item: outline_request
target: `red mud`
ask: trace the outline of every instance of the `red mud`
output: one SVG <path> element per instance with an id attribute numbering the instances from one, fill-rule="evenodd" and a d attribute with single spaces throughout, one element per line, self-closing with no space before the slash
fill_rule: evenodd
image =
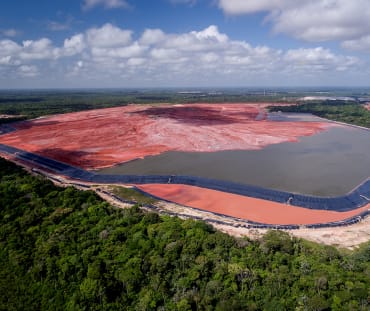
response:
<path id="1" fill-rule="evenodd" d="M 183 205 L 211 212 L 218 213 L 264 224 L 288 225 L 292 224 L 305 225 L 319 223 L 325 223 L 343 220 L 353 217 L 370 208 L 370 204 L 361 208 L 347 212 L 340 212 L 320 210 L 313 210 L 274 202 L 265 200 L 252 198 L 223 192 L 202 188 L 184 185 L 169 185 L 150 184 L 137 186 L 144 191 L 158 197 Z"/>
<path id="2" fill-rule="evenodd" d="M 235 103 L 229 104 L 148 105 L 133 105 L 122 107 L 94 110 L 51 116 L 30 121 L 20 122 L 15 125 L 17 131 L 0 136 L 0 143 L 9 145 L 87 169 L 94 169 L 112 166 L 116 164 L 151 155 L 155 155 L 168 151 L 207 152 L 226 150 L 245 150 L 260 149 L 268 145 L 285 142 L 296 142 L 300 136 L 309 136 L 324 130 L 331 125 L 324 122 L 275 122 L 267 120 L 265 107 L 273 104 L 269 103 Z"/>

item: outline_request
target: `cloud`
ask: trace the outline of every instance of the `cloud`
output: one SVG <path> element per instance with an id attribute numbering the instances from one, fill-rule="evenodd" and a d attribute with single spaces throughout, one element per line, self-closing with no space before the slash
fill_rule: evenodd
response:
<path id="1" fill-rule="evenodd" d="M 60 57 L 61 53 L 60 49 L 53 46 L 52 41 L 47 38 L 43 38 L 38 40 L 29 40 L 23 41 L 23 45 L 20 53 L 19 54 L 20 59 L 25 60 L 37 60 L 52 59 L 56 59 Z"/>
<path id="2" fill-rule="evenodd" d="M 63 23 L 55 21 L 49 21 L 47 24 L 48 29 L 50 29 L 52 31 L 61 31 L 65 30 L 70 29 L 71 26 L 70 23 Z"/>
<path id="3" fill-rule="evenodd" d="M 5 39 L 7 40 L 0 40 L 0 56 L 10 56 L 10 57 L 17 54 L 17 53 L 21 51 L 22 48 L 15 42 L 11 40 Z"/>
<path id="4" fill-rule="evenodd" d="M 15 29 L 2 29 L 4 30 L 0 30 L 0 33 L 5 36 L 8 37 L 17 37 L 15 36 L 19 35 L 19 31 L 18 31 Z"/>
<path id="5" fill-rule="evenodd" d="M 20 77 L 27 78 L 31 78 L 35 77 L 39 75 L 39 71 L 37 67 L 33 65 L 22 65 L 17 68 L 17 72 Z"/>
<path id="6" fill-rule="evenodd" d="M 79 21 L 75 20 L 75 18 L 71 15 L 65 14 L 61 12 L 57 12 L 57 16 L 59 20 L 50 20 L 46 22 L 46 26 L 49 30 L 54 31 L 63 31 L 72 29 L 74 24 L 76 24 L 80 23 Z"/>
<path id="7" fill-rule="evenodd" d="M 142 35 L 140 39 L 140 43 L 145 45 L 149 45 L 159 43 L 165 39 L 166 37 L 165 33 L 162 30 L 158 29 L 146 29 Z"/>
<path id="8" fill-rule="evenodd" d="M 288 7 L 295 0 L 247 0 L 249 1 L 241 0 L 219 0 L 219 7 L 226 13 L 232 15 L 238 15 L 254 13 L 261 11 L 265 11 L 267 12 Z"/>
<path id="9" fill-rule="evenodd" d="M 65 21 L 48 21 L 47 24 L 47 28 L 52 31 L 61 31 L 68 30 L 72 28 L 72 24 L 75 23 L 74 18 L 68 15 Z"/>
<path id="10" fill-rule="evenodd" d="M 197 0 L 167 0 L 173 4 L 184 4 L 192 6 L 196 4 Z"/>
<path id="11" fill-rule="evenodd" d="M 104 58 L 125 58 L 138 57 L 142 55 L 145 50 L 145 47 L 141 46 L 136 42 L 128 46 L 126 46 L 115 48 L 93 48 L 91 51 L 93 56 L 101 59 Z"/>
<path id="12" fill-rule="evenodd" d="M 352 40 L 347 40 L 342 43 L 342 47 L 343 47 L 350 50 L 359 51 L 369 52 L 370 50 L 370 35 L 366 35 L 368 36 L 364 36 L 358 39 Z"/>
<path id="13" fill-rule="evenodd" d="M 97 46 L 94 40 L 89 41 L 86 52 L 90 55 L 89 61 L 86 67 L 99 72 L 109 72 L 113 75 L 128 74 L 127 70 L 130 69 L 130 75 L 139 80 L 139 77 L 150 77 L 159 80 L 175 81 L 180 76 L 184 79 L 213 79 L 218 78 L 223 79 L 236 78 L 250 80 L 267 75 L 275 75 L 279 72 L 288 76 L 306 76 L 355 70 L 360 62 L 354 57 L 338 55 L 327 49 L 320 47 L 309 49 L 294 49 L 286 51 L 279 50 L 264 46 L 251 46 L 248 42 L 237 40 L 231 40 L 227 35 L 220 32 L 217 26 L 212 25 L 202 30 L 178 34 L 166 33 L 159 29 L 146 29 L 137 40 L 133 39 L 131 32 L 107 24 L 93 31 L 104 34 L 103 38 L 110 38 L 109 33 L 116 33 L 115 39 L 119 38 L 119 34 L 123 34 L 123 40 L 102 40 L 104 46 Z"/>
<path id="14" fill-rule="evenodd" d="M 63 50 L 63 54 L 66 56 L 70 56 L 75 55 L 82 52 L 85 49 L 86 45 L 85 40 L 85 36 L 82 34 L 78 34 L 64 40 Z"/>
<path id="15" fill-rule="evenodd" d="M 87 40 L 90 46 L 97 47 L 105 47 L 124 46 L 128 44 L 131 40 L 132 31 L 127 30 L 123 30 L 109 23 L 99 28 L 92 28 L 87 31 Z"/>
<path id="16" fill-rule="evenodd" d="M 160 86 L 177 84 L 200 85 L 280 84 L 284 81 L 307 81 L 317 84 L 318 78 L 338 79 L 338 75 L 344 72 L 344 76 L 361 71 L 367 67 L 355 57 L 337 54 L 330 50 L 322 47 L 290 49 L 286 51 L 265 46 L 254 46 L 245 41 L 232 39 L 220 31 L 215 24 L 203 29 L 178 34 L 167 33 L 160 29 L 146 29 L 140 34 L 134 34 L 131 30 L 118 27 L 108 23 L 99 27 L 94 27 L 65 39 L 61 46 L 56 46 L 50 39 L 26 40 L 20 43 L 8 39 L 0 41 L 0 70 L 4 81 L 5 76 L 21 76 L 25 79 L 33 77 L 48 77 L 46 82 L 50 81 L 54 74 L 54 81 L 74 81 L 88 84 L 94 82 L 96 86 L 143 85 Z"/>
<path id="17" fill-rule="evenodd" d="M 228 41 L 227 35 L 219 33 L 218 28 L 212 25 L 201 31 L 193 31 L 185 34 L 177 35 L 170 35 L 166 41 L 163 47 L 175 48 L 176 50 L 188 52 L 199 52 L 206 51 L 210 49 L 218 50 L 223 48 Z"/>
<path id="18" fill-rule="evenodd" d="M 336 55 L 329 50 L 321 47 L 315 48 L 303 48 L 292 50 L 287 51 L 284 56 L 285 60 L 288 65 L 288 70 L 296 72 L 299 71 L 309 71 L 313 73 L 318 72 L 323 72 L 328 70 L 343 71 L 347 70 L 356 65 L 360 62 L 355 58 L 350 56 L 346 56 Z"/>
<path id="19" fill-rule="evenodd" d="M 102 6 L 107 9 L 127 8 L 129 7 L 129 4 L 124 0 L 84 0 L 83 4 L 83 8 L 84 10 L 88 10 L 93 8 L 97 6 Z"/>
<path id="20" fill-rule="evenodd" d="M 285 0 L 219 0 L 219 7 L 227 14 L 234 15 L 249 14 L 259 12 L 266 12 L 266 17 L 265 21 L 271 22 L 274 32 L 288 34 L 296 38 L 312 42 L 318 42 L 334 40 L 346 40 L 357 39 L 370 34 L 370 1 L 366 0 L 313 0 L 307 1 Z"/>

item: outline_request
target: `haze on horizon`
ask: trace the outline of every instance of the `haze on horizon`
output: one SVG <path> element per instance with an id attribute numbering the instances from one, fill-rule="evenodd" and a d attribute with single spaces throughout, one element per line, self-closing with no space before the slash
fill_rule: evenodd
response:
<path id="1" fill-rule="evenodd" d="M 156 1 L 136 0 L 94 0 L 34 1 L 14 0 L 0 2 L 0 89 L 17 88 L 69 88 L 190 87 L 275 86 L 279 87 L 296 86 L 367 86 L 370 72 L 370 0 L 319 0 L 305 1 L 283 0 L 160 0 Z"/>

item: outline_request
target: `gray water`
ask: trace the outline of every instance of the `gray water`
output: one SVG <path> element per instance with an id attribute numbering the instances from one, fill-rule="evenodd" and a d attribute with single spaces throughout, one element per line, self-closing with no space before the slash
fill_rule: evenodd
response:
<path id="1" fill-rule="evenodd" d="M 250 151 L 225 151 L 208 153 L 188 152 L 169 152 L 156 156 L 151 156 L 99 171 L 98 173 L 109 174 L 129 174 L 148 175 L 161 174 L 198 176 L 260 186 L 268 188 L 320 196 L 335 196 L 345 194 L 370 177 L 370 131 L 349 127 L 336 127 L 309 137 L 301 137 L 299 143 L 284 143 L 268 146 L 262 150 Z"/>

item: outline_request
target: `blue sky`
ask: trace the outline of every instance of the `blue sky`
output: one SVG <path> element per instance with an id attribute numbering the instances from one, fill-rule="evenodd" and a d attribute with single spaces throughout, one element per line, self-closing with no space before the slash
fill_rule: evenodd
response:
<path id="1" fill-rule="evenodd" d="M 249 87 L 258 86 L 368 86 L 370 73 L 370 0 L 312 0 L 308 1 L 286 0 L 52 0 L 13 0 L 0 2 L 0 88 L 158 87 L 233 86 Z"/>

